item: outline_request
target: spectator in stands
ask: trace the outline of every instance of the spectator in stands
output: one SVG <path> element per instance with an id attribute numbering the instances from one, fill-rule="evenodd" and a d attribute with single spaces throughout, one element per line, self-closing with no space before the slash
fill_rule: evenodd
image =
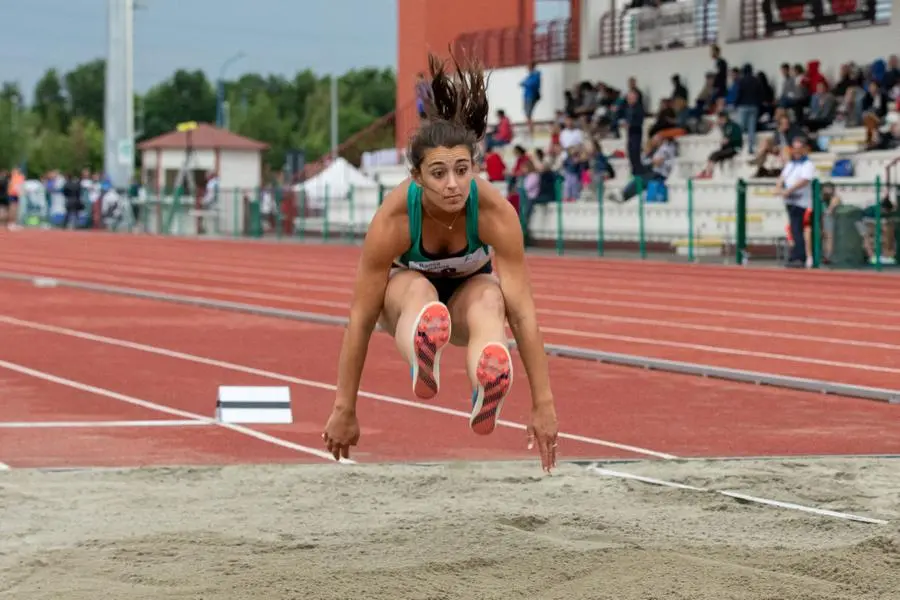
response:
<path id="1" fill-rule="evenodd" d="M 785 109 L 779 107 L 776 111 L 777 128 L 774 135 L 763 142 L 757 155 L 750 163 L 759 167 L 756 177 L 774 176 L 765 167 L 767 159 L 771 156 L 779 157 L 783 160 L 787 158 L 789 149 L 795 139 L 802 134 L 802 130 L 792 122 Z"/>
<path id="2" fill-rule="evenodd" d="M 768 123 L 774 121 L 774 111 L 776 103 L 775 95 L 775 91 L 769 80 L 767 75 L 762 71 L 757 71 L 756 76 L 757 80 L 760 84 L 762 101 L 760 111 L 760 117 L 767 119 Z"/>
<path id="3" fill-rule="evenodd" d="M 559 143 L 564 151 L 577 146 L 581 146 L 584 142 L 584 133 L 581 128 L 577 127 L 573 117 L 567 115 L 564 122 L 564 126 L 559 135 Z"/>
<path id="4" fill-rule="evenodd" d="M 670 174 L 673 168 L 677 152 L 674 140 L 656 134 L 650 141 L 642 162 L 642 169 L 623 187 L 621 198 L 614 193 L 608 194 L 608 198 L 614 202 L 624 203 L 637 195 L 639 182 L 642 190 L 646 190 L 651 181 L 665 182 Z"/>
<path id="5" fill-rule="evenodd" d="M 513 170 L 512 176 L 516 181 L 510 183 L 514 185 L 521 185 L 522 180 L 527 172 L 527 167 L 532 164 L 532 160 L 523 146 L 517 145 L 514 149 L 514 153 L 516 160 Z"/>
<path id="6" fill-rule="evenodd" d="M 874 142 L 875 134 L 883 123 L 889 109 L 889 100 L 886 94 L 880 87 L 876 81 L 870 81 L 868 85 L 868 89 L 862 101 L 862 116 L 863 124 L 866 130 L 866 145 L 870 144 Z"/>
<path id="7" fill-rule="evenodd" d="M 740 76 L 740 70 L 734 67 L 729 70 L 728 83 L 725 99 L 725 108 L 730 111 L 734 110 L 736 106 Z"/>
<path id="8" fill-rule="evenodd" d="M 837 98 L 843 98 L 849 89 L 855 86 L 859 86 L 863 83 L 859 77 L 854 75 L 852 63 L 845 63 L 840 66 L 838 80 L 832 91 Z"/>
<path id="9" fill-rule="evenodd" d="M 705 83 L 695 100 L 695 106 L 689 111 L 690 123 L 689 130 L 693 133 L 698 133 L 702 132 L 703 116 L 709 113 L 714 106 L 716 101 L 715 80 L 715 74 L 710 72 L 705 75 Z"/>
<path id="10" fill-rule="evenodd" d="M 570 116 L 574 117 L 576 113 L 577 103 L 576 97 L 571 90 L 566 90 L 564 93 L 564 113 L 566 116 Z"/>
<path id="11" fill-rule="evenodd" d="M 712 44 L 710 50 L 711 57 L 714 61 L 713 96 L 712 100 L 715 101 L 720 98 L 724 98 L 727 92 L 728 64 L 726 60 L 722 57 L 720 47 L 716 44 Z"/>
<path id="12" fill-rule="evenodd" d="M 842 74 L 841 79 L 835 89 L 835 95 L 839 100 L 838 112 L 846 126 L 854 127 L 862 124 L 862 106 L 865 95 L 864 80 L 861 69 L 853 63 L 848 63 L 842 67 Z"/>
<path id="13" fill-rule="evenodd" d="M 489 149 L 484 156 L 484 169 L 487 175 L 489 181 L 493 182 L 506 181 L 506 165 L 499 153 Z"/>
<path id="14" fill-rule="evenodd" d="M 886 70 L 882 79 L 882 89 L 889 97 L 896 98 L 900 95 L 900 62 L 897 55 L 891 55 L 888 60 Z"/>
<path id="15" fill-rule="evenodd" d="M 900 122 L 895 122 L 886 130 L 876 129 L 873 134 L 873 138 L 870 142 L 866 144 L 866 150 L 870 151 L 879 150 L 891 150 L 900 148 Z"/>
<path id="16" fill-rule="evenodd" d="M 620 91 L 602 82 L 597 85 L 598 93 L 598 103 L 592 119 L 594 128 L 600 130 L 604 135 L 608 132 L 618 139 L 619 131 L 616 125 L 616 118 L 619 110 L 620 96 Z"/>
<path id="17" fill-rule="evenodd" d="M 807 255 L 804 233 L 805 223 L 808 219 L 807 212 L 812 206 L 811 183 L 816 176 L 815 167 L 808 156 L 809 148 L 805 137 L 797 136 L 791 144 L 791 159 L 784 167 L 776 183 L 776 195 L 782 198 L 788 215 L 792 246 L 787 265 L 791 267 L 812 267 L 812 257 Z"/>
<path id="18" fill-rule="evenodd" d="M 828 89 L 827 84 L 824 80 L 820 80 L 817 85 L 816 91 L 813 95 L 810 101 L 810 108 L 807 116 L 804 120 L 804 126 L 810 132 L 816 132 L 827 127 L 832 124 L 836 116 L 837 110 L 837 102 L 834 96 Z"/>
<path id="19" fill-rule="evenodd" d="M 778 103 L 779 106 L 792 112 L 796 122 L 802 115 L 802 109 L 805 103 L 805 99 L 796 70 L 791 68 L 788 63 L 782 63 L 780 69 L 783 80 L 782 87 Z"/>
<path id="20" fill-rule="evenodd" d="M 646 110 L 646 106 L 643 94 L 639 88 L 635 77 L 629 77 L 627 81 L 627 88 L 626 93 L 634 93 L 636 96 L 636 102 L 641 105 L 642 108 Z"/>
<path id="21" fill-rule="evenodd" d="M 535 154 L 535 165 L 539 180 L 539 187 L 537 196 L 532 200 L 529 195 L 528 201 L 523 204 L 520 215 L 523 225 L 526 245 L 531 245 L 533 241 L 530 232 L 530 224 L 535 206 L 540 205 L 553 204 L 556 200 L 556 187 L 558 177 L 556 173 L 554 161 L 545 155 L 541 149 L 536 149 Z"/>
<path id="22" fill-rule="evenodd" d="M 886 194 L 880 201 L 881 233 L 881 246 L 880 253 L 883 261 L 888 262 L 895 260 L 896 252 L 894 239 L 893 215 L 895 208 Z M 860 220 L 855 225 L 863 240 L 863 248 L 868 262 L 874 262 L 875 252 L 875 229 L 876 205 L 872 204 L 863 209 Z"/>
<path id="23" fill-rule="evenodd" d="M 603 151 L 602 144 L 599 139 L 595 139 L 591 144 L 592 158 L 592 180 L 595 187 L 599 185 L 600 182 L 615 178 L 615 171 L 610 161 Z"/>
<path id="24" fill-rule="evenodd" d="M 725 161 L 733 159 L 740 151 L 743 145 L 743 135 L 741 129 L 729 116 L 726 111 L 720 112 L 717 119 L 722 132 L 723 138 L 721 142 L 720 148 L 710 154 L 705 169 L 696 177 L 703 179 L 712 177 L 715 166 Z"/>
<path id="25" fill-rule="evenodd" d="M 503 147 L 511 143 L 513 135 L 512 125 L 504 110 L 498 109 L 496 113 L 498 119 L 498 123 L 496 127 L 486 134 L 485 139 L 485 147 L 486 151 L 499 147 Z"/>
<path id="26" fill-rule="evenodd" d="M 523 106 L 527 124 L 529 136 L 533 137 L 534 129 L 532 115 L 537 102 L 541 99 L 541 74 L 533 61 L 529 67 L 529 71 L 526 77 L 520 84 L 523 89 Z"/>
<path id="27" fill-rule="evenodd" d="M 675 111 L 672 107 L 671 100 L 663 97 L 660 101 L 655 121 L 647 133 L 651 137 L 660 132 L 677 128 L 677 120 Z"/>
<path id="28" fill-rule="evenodd" d="M 823 247 L 823 262 L 826 264 L 830 263 L 833 252 L 834 240 L 834 232 L 835 224 L 834 217 L 836 210 L 841 203 L 841 199 L 836 193 L 834 183 L 828 182 L 821 186 L 821 197 L 824 214 L 823 215 L 822 241 Z"/>
<path id="29" fill-rule="evenodd" d="M 676 127 L 686 132 L 693 130 L 692 129 L 691 120 L 691 113 L 684 98 L 680 97 L 674 97 L 671 102 L 672 109 L 675 115 L 676 123 Z"/>
<path id="30" fill-rule="evenodd" d="M 421 119 L 425 119 L 425 109 L 426 103 L 430 101 L 431 97 L 431 88 L 426 79 L 423 72 L 418 73 L 415 87 L 416 103 L 418 113 Z"/>
<path id="31" fill-rule="evenodd" d="M 738 88 L 735 101 L 737 121 L 743 131 L 747 134 L 748 150 L 752 155 L 755 151 L 757 125 L 763 100 L 763 91 L 762 86 L 754 74 L 751 65 L 747 64 L 743 68 L 738 83 Z"/>
<path id="32" fill-rule="evenodd" d="M 585 145 L 581 144 L 570 148 L 566 150 L 562 168 L 564 181 L 563 182 L 563 200 L 566 202 L 575 202 L 581 195 L 583 173 L 589 169 L 589 165 Z"/>
<path id="33" fill-rule="evenodd" d="M 672 100 L 679 98 L 683 99 L 685 104 L 687 104 L 689 95 L 687 88 L 683 84 L 678 74 L 673 74 L 671 78 L 673 89 L 671 97 Z"/>
<path id="34" fill-rule="evenodd" d="M 643 135 L 643 124 L 645 116 L 643 105 L 640 102 L 639 92 L 634 89 L 630 89 L 626 96 L 626 102 L 622 112 L 622 120 L 625 124 L 627 133 L 627 152 L 631 167 L 633 176 L 637 176 L 642 172 L 641 159 L 641 150 Z"/>
<path id="35" fill-rule="evenodd" d="M 594 86 L 589 82 L 582 82 L 577 89 L 576 100 L 576 104 L 574 112 L 576 117 L 580 119 L 585 117 L 589 120 L 595 111 L 598 101 L 598 93 Z"/>

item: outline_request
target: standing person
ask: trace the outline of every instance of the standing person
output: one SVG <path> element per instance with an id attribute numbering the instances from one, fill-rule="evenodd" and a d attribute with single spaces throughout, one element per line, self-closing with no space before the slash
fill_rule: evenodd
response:
<path id="1" fill-rule="evenodd" d="M 736 103 L 737 120 L 741 130 L 747 135 L 748 151 L 751 155 L 756 153 L 756 137 L 757 125 L 762 107 L 764 92 L 762 85 L 754 73 L 751 64 L 746 64 L 743 68 L 738 84 Z"/>
<path id="2" fill-rule="evenodd" d="M 639 176 L 643 171 L 641 159 L 642 159 L 642 153 L 643 125 L 645 116 L 644 108 L 636 90 L 629 90 L 626 97 L 626 103 L 623 109 L 623 120 L 625 121 L 627 130 L 627 152 L 633 176 Z"/>
<path id="3" fill-rule="evenodd" d="M 784 167 L 776 183 L 776 195 L 782 197 L 788 214 L 792 245 L 787 266 L 792 267 L 812 267 L 812 257 L 807 255 L 804 232 L 807 215 L 807 211 L 812 208 L 812 202 L 811 183 L 816 175 L 815 167 L 808 156 L 808 143 L 804 137 L 798 137 L 793 140 L 791 147 L 791 159 Z"/>
<path id="4" fill-rule="evenodd" d="M 63 186 L 62 192 L 65 199 L 65 215 L 63 225 L 63 229 L 78 229 L 78 213 L 83 210 L 85 206 L 83 196 L 87 194 L 88 190 L 83 189 L 83 181 L 76 174 L 72 173 L 66 180 Z"/>
<path id="5" fill-rule="evenodd" d="M 9 230 L 14 231 L 20 229 L 18 222 L 18 210 L 20 199 L 24 194 L 24 188 L 26 179 L 24 173 L 18 168 L 14 168 L 11 173 L 9 178 L 8 189 L 9 205 L 7 218 L 8 222 L 7 226 Z"/>
<path id="6" fill-rule="evenodd" d="M 415 87 L 416 102 L 417 110 L 420 119 L 425 118 L 425 106 L 429 100 L 430 89 L 428 83 L 425 79 L 425 74 L 420 72 L 417 76 Z"/>
<path id="7" fill-rule="evenodd" d="M 474 176 L 473 161 L 478 143 L 487 129 L 488 105 L 484 72 L 476 67 L 460 65 L 455 59 L 452 75 L 435 55 L 429 55 L 433 102 L 426 106 L 427 117 L 410 142 L 408 153 L 412 176 L 390 192 L 371 222 L 362 249 L 350 315 L 339 359 L 337 390 L 333 408 L 322 435 L 326 446 L 336 459 L 349 456 L 349 449 L 358 443 L 360 432 L 356 411 L 358 390 L 370 339 L 377 322 L 393 337 L 399 351 L 410 366 L 413 392 L 420 398 L 433 398 L 440 389 L 440 354 L 447 343 L 467 347 L 466 366 L 472 389 L 470 427 L 476 434 L 491 434 L 512 383 L 512 363 L 507 346 L 505 322 L 507 318 L 527 373 L 532 399 L 529 444 L 538 443 L 543 468 L 548 471 L 555 465 L 557 421 L 548 368 L 525 260 L 522 230 L 515 211 L 493 184 Z M 500 278 L 492 271 L 496 260 Z"/>
<path id="8" fill-rule="evenodd" d="M 713 101 L 726 97 L 728 82 L 728 62 L 722 57 L 720 47 L 716 44 L 712 44 L 710 48 L 710 55 L 714 64 L 713 92 L 714 91 Z"/>
<path id="9" fill-rule="evenodd" d="M 536 104 L 541 98 L 541 73 L 537 68 L 535 63 L 532 62 L 527 76 L 520 84 L 523 89 L 523 106 L 526 119 L 529 136 L 533 138 L 534 131 L 533 116 L 533 112 Z"/>
<path id="10" fill-rule="evenodd" d="M 11 222 L 10 219 L 10 198 L 9 193 L 10 181 L 11 179 L 9 173 L 4 169 L 0 169 L 0 224 L 9 227 Z"/>

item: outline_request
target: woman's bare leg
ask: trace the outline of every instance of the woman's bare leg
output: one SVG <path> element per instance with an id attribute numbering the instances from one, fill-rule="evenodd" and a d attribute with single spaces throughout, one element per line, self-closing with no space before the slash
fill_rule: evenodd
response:
<path id="1" fill-rule="evenodd" d="M 396 347 L 411 366 L 414 392 L 419 398 L 430 399 L 438 393 L 440 384 L 440 356 L 451 335 L 451 324 L 448 308 L 438 301 L 438 295 L 433 285 L 421 274 L 411 271 L 399 271 L 392 276 L 386 288 L 384 306 L 379 324 L 394 337 Z"/>
<path id="2" fill-rule="evenodd" d="M 512 366 L 507 344 L 505 321 L 506 312 L 504 298 L 497 279 L 491 274 L 473 276 L 457 290 L 449 302 L 450 314 L 454 324 L 453 344 L 467 346 L 467 372 L 473 387 L 473 404 L 470 425 L 477 434 L 488 434 L 493 431 L 503 402 L 508 394 L 512 381 Z"/>

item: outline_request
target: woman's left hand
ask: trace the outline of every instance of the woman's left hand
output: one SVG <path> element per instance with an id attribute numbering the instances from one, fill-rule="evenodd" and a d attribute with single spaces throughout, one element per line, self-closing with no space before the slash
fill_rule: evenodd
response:
<path id="1" fill-rule="evenodd" d="M 528 450 L 532 449 L 536 441 L 540 453 L 543 470 L 549 473 L 551 469 L 556 467 L 556 459 L 558 428 L 557 418 L 553 401 L 542 402 L 532 409 L 532 422 L 528 429 Z"/>

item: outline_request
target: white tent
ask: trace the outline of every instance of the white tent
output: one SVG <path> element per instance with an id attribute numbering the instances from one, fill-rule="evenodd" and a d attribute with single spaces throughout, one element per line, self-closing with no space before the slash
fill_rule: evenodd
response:
<path id="1" fill-rule="evenodd" d="M 312 207 L 321 207 L 327 194 L 330 203 L 343 201 L 347 201 L 351 188 L 354 189 L 354 193 L 365 190 L 368 195 L 377 190 L 378 183 L 361 172 L 343 158 L 339 157 L 319 173 L 319 174 L 297 186 L 294 191 L 302 189 L 305 193 L 308 205 Z"/>

